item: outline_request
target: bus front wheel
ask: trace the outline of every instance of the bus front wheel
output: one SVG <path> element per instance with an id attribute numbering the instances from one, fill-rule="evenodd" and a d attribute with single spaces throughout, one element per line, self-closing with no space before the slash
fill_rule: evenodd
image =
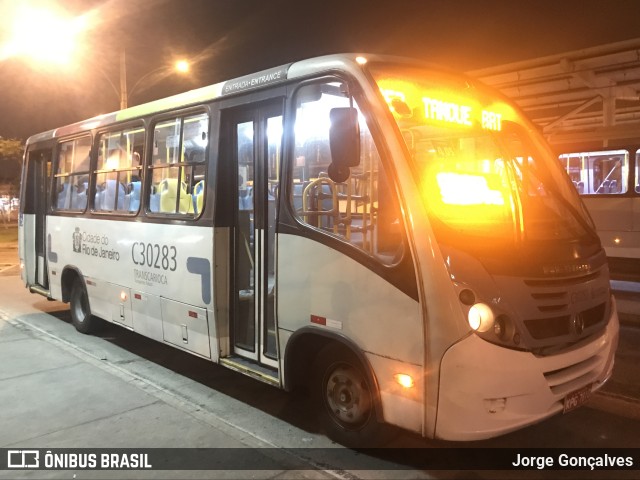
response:
<path id="1" fill-rule="evenodd" d="M 349 447 L 364 447 L 377 445 L 381 437 L 383 426 L 377 421 L 373 393 L 360 362 L 354 353 L 343 347 L 336 345 L 329 345 L 320 352 L 315 363 L 313 385 L 313 397 L 318 404 L 321 424 L 327 436 L 337 442 Z"/>
<path id="2" fill-rule="evenodd" d="M 70 311 L 73 324 L 77 331 L 85 334 L 89 334 L 95 331 L 97 327 L 97 318 L 93 316 L 90 311 L 90 307 L 88 297 L 84 283 L 80 277 L 76 277 L 72 285 L 70 300 Z"/>

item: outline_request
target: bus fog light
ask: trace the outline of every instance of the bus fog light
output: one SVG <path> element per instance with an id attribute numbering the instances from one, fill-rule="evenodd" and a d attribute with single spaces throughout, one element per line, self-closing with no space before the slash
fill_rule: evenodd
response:
<path id="1" fill-rule="evenodd" d="M 494 399 L 484 399 L 484 406 L 487 412 L 493 414 L 498 413 L 504 411 L 506 407 L 506 403 L 507 399 L 505 398 L 496 398 Z"/>
<path id="2" fill-rule="evenodd" d="M 486 332 L 491 328 L 494 322 L 494 313 L 488 305 L 481 303 L 477 303 L 470 308 L 468 315 L 468 322 L 472 329 L 481 332 Z"/>
<path id="3" fill-rule="evenodd" d="M 414 381 L 412 377 L 410 375 L 406 374 L 399 373 L 394 375 L 394 378 L 398 384 L 405 388 L 410 388 L 414 386 Z"/>

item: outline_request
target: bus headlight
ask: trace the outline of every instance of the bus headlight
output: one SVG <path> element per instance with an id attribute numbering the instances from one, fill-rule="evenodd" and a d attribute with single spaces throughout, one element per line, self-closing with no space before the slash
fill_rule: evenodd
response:
<path id="1" fill-rule="evenodd" d="M 492 309 L 487 305 L 483 303 L 476 303 L 469 309 L 468 318 L 469 324 L 473 330 L 480 332 L 486 332 L 494 325 L 494 315 Z"/>

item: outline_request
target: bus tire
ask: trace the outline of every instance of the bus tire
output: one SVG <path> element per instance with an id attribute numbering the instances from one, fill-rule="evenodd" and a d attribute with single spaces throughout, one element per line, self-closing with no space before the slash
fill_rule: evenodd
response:
<path id="1" fill-rule="evenodd" d="M 351 350 L 336 344 L 330 344 L 320 351 L 314 363 L 311 393 L 320 417 L 320 426 L 325 434 L 334 441 L 348 447 L 375 447 L 382 439 L 384 426 L 377 421 L 373 387 L 369 384 L 360 361 Z"/>
<path id="2" fill-rule="evenodd" d="M 89 334 L 97 331 L 98 319 L 91 314 L 89 300 L 83 280 L 79 276 L 74 279 L 71 290 L 70 299 L 70 311 L 73 324 L 76 330 L 84 334 Z"/>

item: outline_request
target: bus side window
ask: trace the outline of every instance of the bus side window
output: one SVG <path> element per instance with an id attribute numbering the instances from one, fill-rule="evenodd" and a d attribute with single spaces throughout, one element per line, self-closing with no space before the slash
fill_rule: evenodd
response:
<path id="1" fill-rule="evenodd" d="M 570 153 L 560 155 L 559 160 L 567 172 L 579 193 L 583 195 L 606 194 L 623 194 L 627 192 L 629 173 L 629 152 L 625 150 L 609 150 L 605 151 Z"/>
<path id="2" fill-rule="evenodd" d="M 123 213 L 136 214 L 139 208 L 139 195 L 141 184 L 141 164 L 144 152 L 144 142 L 145 132 L 143 127 L 136 127 L 128 129 L 101 134 L 98 145 L 98 158 L 96 168 L 94 172 L 96 188 L 94 198 L 94 210 L 101 212 Z"/>
<path id="3" fill-rule="evenodd" d="M 147 200 L 149 211 L 153 213 L 190 216 L 194 217 L 199 216 L 204 208 L 205 182 L 205 163 L 208 144 L 209 119 L 207 114 L 196 114 L 163 121 L 155 125 L 153 143 L 152 160 L 148 168 L 151 179 L 151 186 Z"/>
<path id="4" fill-rule="evenodd" d="M 626 193 L 628 181 L 629 153 L 623 149 L 616 151 L 605 151 L 592 153 L 588 154 L 588 164 L 591 166 L 593 183 L 590 193 L 599 194 L 619 194 Z"/>
<path id="5" fill-rule="evenodd" d="M 297 105 L 295 125 L 295 151 L 291 160 L 292 174 L 290 178 L 290 204 L 298 220 L 303 224 L 349 243 L 386 264 L 395 264 L 401 259 L 403 248 L 402 223 L 395 192 L 384 168 L 374 140 L 364 119 L 360 115 L 360 158 L 353 161 L 357 165 L 348 169 L 348 176 L 345 180 L 328 175 L 332 165 L 332 156 L 329 140 L 330 112 L 336 108 L 357 107 L 356 103 L 345 93 L 344 85 L 339 81 L 304 86 L 297 92 Z"/>
<path id="6" fill-rule="evenodd" d="M 91 141 L 91 137 L 85 136 L 70 141 L 62 142 L 59 146 L 54 178 L 55 178 L 53 207 L 58 210 L 84 211 L 87 204 L 87 192 L 89 176 Z"/>

